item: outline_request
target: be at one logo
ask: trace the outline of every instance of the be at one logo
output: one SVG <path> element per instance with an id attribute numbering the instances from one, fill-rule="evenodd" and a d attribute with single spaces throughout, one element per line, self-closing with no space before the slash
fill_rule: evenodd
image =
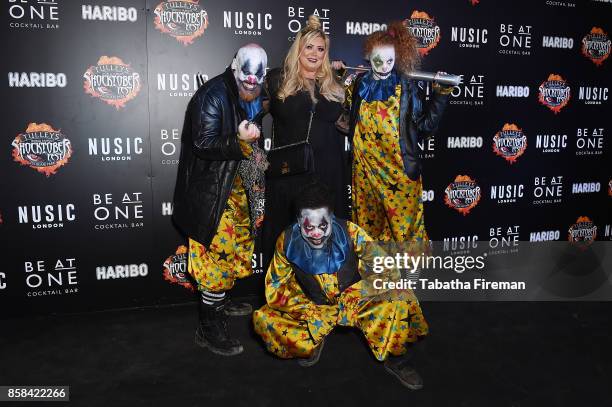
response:
<path id="1" fill-rule="evenodd" d="M 563 190 L 563 175 L 548 177 L 549 176 L 534 177 L 533 201 L 531 202 L 535 205 L 557 204 L 562 202 Z"/>
<path id="2" fill-rule="evenodd" d="M 54 29 L 59 28 L 59 0 L 8 0 L 9 27 L 18 29 L 22 28 L 35 30 Z"/>
<path id="3" fill-rule="evenodd" d="M 515 253 L 519 251 L 520 242 L 519 238 L 520 230 L 520 225 L 513 225 L 509 226 L 501 226 L 489 228 L 489 246 L 490 250 L 487 254 L 491 255 L 497 255 Z"/>
<path id="4" fill-rule="evenodd" d="M 14 161 L 31 168 L 48 177 L 55 174 L 60 167 L 67 164 L 72 154 L 72 148 L 70 140 L 59 130 L 55 130 L 52 126 L 45 123 L 29 123 L 24 133 L 19 133 L 15 138 L 12 143 L 13 148 L 12 155 Z"/>
<path id="5" fill-rule="evenodd" d="M 466 175 L 458 175 L 453 182 L 448 185 L 445 190 L 445 197 L 444 201 L 447 206 L 458 211 L 465 216 L 477 205 L 481 197 L 481 190 L 476 181 Z"/>
<path id="6" fill-rule="evenodd" d="M 404 24 L 407 28 L 411 35 L 415 37 L 417 41 L 417 48 L 420 54 L 423 56 L 427 55 L 430 51 L 438 45 L 441 37 L 441 32 L 440 28 L 436 23 L 433 17 L 430 17 L 427 12 L 414 10 L 408 19 L 404 20 Z"/>
<path id="7" fill-rule="evenodd" d="M 320 18 L 321 28 L 326 34 L 330 34 L 331 13 L 331 9 L 327 8 L 321 8 L 307 9 L 304 7 L 288 6 L 288 29 L 292 35 L 287 39 L 290 41 L 295 41 L 295 36 L 306 24 L 309 15 L 314 15 Z"/>
<path id="8" fill-rule="evenodd" d="M 181 137 L 178 128 L 173 128 L 171 129 L 161 129 L 160 134 L 161 146 L 160 146 L 162 157 L 161 164 L 166 165 L 176 165 L 179 163 L 180 143 Z"/>
<path id="9" fill-rule="evenodd" d="M 176 250 L 174 254 L 169 256 L 163 263 L 163 279 L 171 283 L 180 285 L 191 291 L 196 291 L 189 277 L 187 266 L 187 255 L 188 250 L 185 245 L 181 245 Z"/>
<path id="10" fill-rule="evenodd" d="M 577 128 L 576 149 L 576 156 L 598 155 L 602 155 L 604 151 L 604 128 Z"/>
<path id="11" fill-rule="evenodd" d="M 478 106 L 484 106 L 484 88 L 485 74 L 470 74 L 468 75 L 460 75 L 461 81 L 458 85 L 454 87 L 451 93 L 451 99 L 449 100 L 449 104 L 457 105 Z"/>
<path id="12" fill-rule="evenodd" d="M 597 27 L 593 27 L 589 33 L 583 37 L 581 50 L 583 55 L 592 61 L 597 66 L 601 66 L 605 60 L 610 56 L 611 41 L 606 32 L 601 28 Z"/>
<path id="13" fill-rule="evenodd" d="M 580 216 L 573 225 L 570 226 L 568 230 L 568 241 L 577 246 L 583 248 L 590 246 L 597 238 L 597 227 L 591 219 L 587 216 Z"/>
<path id="14" fill-rule="evenodd" d="M 180 43 L 186 46 L 192 44 L 195 39 L 203 35 L 208 26 L 209 21 L 207 12 L 201 8 L 198 0 L 183 0 L 179 1 L 162 1 L 154 10 L 155 18 L 154 20 L 155 28 L 162 32 L 174 38 Z"/>
<path id="15" fill-rule="evenodd" d="M 523 131 L 516 125 L 506 123 L 501 130 L 497 132 L 493 138 L 492 148 L 495 154 L 503 158 L 511 164 L 514 164 L 519 157 L 524 154 L 527 147 L 527 138 Z"/>
<path id="16" fill-rule="evenodd" d="M 32 261 L 25 261 L 24 266 L 26 290 L 27 297 L 42 297 L 68 295 L 78 293 L 77 263 L 75 258 L 61 258 L 53 261 L 38 260 Z"/>
<path id="17" fill-rule="evenodd" d="M 419 150 L 419 158 L 424 159 L 435 158 L 435 137 L 430 137 L 422 140 L 417 143 Z"/>
<path id="18" fill-rule="evenodd" d="M 532 25 L 518 25 L 501 23 L 499 31 L 500 35 L 499 40 L 500 49 L 498 50 L 499 54 L 510 55 L 531 55 L 532 35 Z"/>
<path id="19" fill-rule="evenodd" d="M 127 102 L 135 98 L 141 89 L 140 74 L 134 71 L 129 64 L 124 63 L 119 57 L 113 57 L 103 56 L 98 59 L 97 65 L 89 67 L 84 74 L 84 88 L 85 92 L 93 97 L 97 98 L 114 107 L 118 110 L 124 107 Z"/>
<path id="20" fill-rule="evenodd" d="M 142 199 L 143 192 L 132 192 L 130 193 L 114 194 L 110 193 L 98 194 L 93 194 L 92 198 L 94 208 L 93 213 L 95 220 L 94 230 L 100 230 L 134 228 L 139 228 L 144 226 L 143 220 L 144 216 L 144 205 Z"/>
<path id="21" fill-rule="evenodd" d="M 571 95 L 570 85 L 559 75 L 555 74 L 550 74 L 547 80 L 544 81 L 539 87 L 539 92 L 538 99 L 541 104 L 547 107 L 557 115 L 569 102 Z"/>

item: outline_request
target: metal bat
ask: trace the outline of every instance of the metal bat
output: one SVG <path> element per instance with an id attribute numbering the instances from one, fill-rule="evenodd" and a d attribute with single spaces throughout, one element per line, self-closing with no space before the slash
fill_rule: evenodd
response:
<path id="1" fill-rule="evenodd" d="M 407 74 L 411 79 L 434 82 L 434 81 L 443 85 L 454 86 L 458 86 L 461 82 L 461 76 L 440 72 L 435 73 L 431 72 L 419 71 L 413 71 Z M 368 71 L 372 68 L 365 67 L 361 67 L 345 66 L 345 69 L 348 69 L 360 71 Z"/>

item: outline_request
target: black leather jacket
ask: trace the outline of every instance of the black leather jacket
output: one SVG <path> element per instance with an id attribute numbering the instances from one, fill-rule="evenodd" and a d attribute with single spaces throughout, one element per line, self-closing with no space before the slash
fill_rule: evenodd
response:
<path id="1" fill-rule="evenodd" d="M 402 75 L 401 80 L 400 117 L 400 146 L 404 167 L 404 171 L 410 179 L 417 180 L 421 174 L 422 166 L 419 154 L 418 142 L 432 136 L 436 131 L 442 115 L 445 109 L 449 96 L 433 90 L 431 98 L 423 108 L 424 96 L 414 81 Z M 365 74 L 361 74 L 354 80 L 353 87 L 349 125 L 349 136 L 353 137 L 359 113 L 362 98 L 358 94 L 359 85 Z"/>
<path id="2" fill-rule="evenodd" d="M 239 106 L 237 85 L 232 71 L 228 68 L 224 73 L 211 79 L 201 86 L 189 102 L 182 133 L 181 148 L 174 199 L 173 220 L 180 230 L 187 236 L 208 247 L 216 231 L 231 191 L 240 160 L 245 158 L 240 147 L 237 136 L 239 123 L 246 118 L 246 112 Z"/>

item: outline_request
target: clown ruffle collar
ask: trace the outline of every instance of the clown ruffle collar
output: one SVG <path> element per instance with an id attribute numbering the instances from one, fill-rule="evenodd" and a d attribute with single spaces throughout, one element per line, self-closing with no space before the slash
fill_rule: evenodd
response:
<path id="1" fill-rule="evenodd" d="M 400 78 L 395 69 L 394 68 L 388 78 L 379 80 L 374 79 L 371 71 L 365 74 L 359 85 L 358 92 L 361 98 L 367 102 L 388 100 L 391 96 L 395 94 L 396 87 L 400 82 Z"/>
<path id="2" fill-rule="evenodd" d="M 249 102 L 239 99 L 239 103 L 240 105 L 247 115 L 248 120 L 252 120 L 263 108 L 262 101 L 262 97 L 260 96 Z"/>
<path id="3" fill-rule="evenodd" d="M 332 224 L 332 231 L 331 235 L 322 249 L 313 249 L 304 239 L 301 234 L 299 223 L 295 223 L 291 228 L 288 244 L 286 248 L 286 256 L 289 261 L 297 266 L 303 271 L 308 274 L 314 275 L 325 274 L 334 274 L 339 270 L 347 259 L 349 254 L 349 242 L 347 234 L 337 221 L 333 217 Z"/>

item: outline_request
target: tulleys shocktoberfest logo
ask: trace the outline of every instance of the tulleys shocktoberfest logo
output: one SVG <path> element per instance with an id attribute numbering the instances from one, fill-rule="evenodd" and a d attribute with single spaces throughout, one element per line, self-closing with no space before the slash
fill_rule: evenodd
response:
<path id="1" fill-rule="evenodd" d="M 188 250 L 185 245 L 181 245 L 177 249 L 174 255 L 169 256 L 165 261 L 163 265 L 164 268 L 163 273 L 163 278 L 171 283 L 178 284 L 192 291 L 196 291 L 188 275 L 187 266 L 187 254 Z"/>
<path id="2" fill-rule="evenodd" d="M 586 247 L 592 244 L 595 240 L 597 236 L 597 227 L 587 216 L 581 216 L 577 219 L 576 223 L 571 226 L 568 231 L 568 240 L 572 243 L 580 247 Z"/>
<path id="3" fill-rule="evenodd" d="M 84 89 L 86 93 L 105 102 L 118 110 L 123 107 L 129 101 L 135 98 L 141 89 L 140 74 L 136 72 L 127 64 L 117 57 L 113 57 L 101 56 L 96 66 L 90 66 L 84 74 Z"/>
<path id="4" fill-rule="evenodd" d="M 590 33 L 585 36 L 582 40 L 582 53 L 594 63 L 598 66 L 601 66 L 604 61 L 610 56 L 611 41 L 607 34 L 601 28 L 593 27 Z"/>
<path id="5" fill-rule="evenodd" d="M 440 40 L 440 28 L 436 23 L 434 19 L 425 12 L 414 10 L 409 19 L 404 20 L 404 24 L 412 35 L 416 38 L 418 51 L 423 56 L 427 55 L 431 50 L 437 46 Z"/>
<path id="6" fill-rule="evenodd" d="M 571 96 L 570 87 L 564 79 L 560 75 L 554 74 L 550 74 L 547 80 L 542 83 L 539 87 L 539 102 L 547 107 L 556 114 L 560 112 L 568 103 Z"/>
<path id="7" fill-rule="evenodd" d="M 30 123 L 27 127 L 24 133 L 18 134 L 12 142 L 13 149 L 12 154 L 14 161 L 27 166 L 47 176 L 54 175 L 60 166 L 67 164 L 72 154 L 72 148 L 70 140 L 60 131 L 45 123 Z"/>
<path id="8" fill-rule="evenodd" d="M 505 159 L 511 164 L 515 163 L 518 157 L 519 157 L 525 152 L 527 145 L 527 138 L 521 129 L 514 124 L 510 124 L 506 123 L 500 131 L 495 134 L 492 147 L 494 152 Z"/>
<path id="9" fill-rule="evenodd" d="M 154 9 L 155 19 L 154 21 L 156 29 L 173 37 L 178 41 L 186 46 L 192 44 L 195 38 L 203 35 L 208 25 L 208 17 L 207 12 L 200 7 L 199 1 L 193 0 L 183 0 L 181 1 L 165 1 L 161 3 Z"/>
<path id="10" fill-rule="evenodd" d="M 481 191 L 476 182 L 466 175 L 458 175 L 453 182 L 450 183 L 445 190 L 445 204 L 461 213 L 465 216 L 477 205 L 481 197 Z"/>

